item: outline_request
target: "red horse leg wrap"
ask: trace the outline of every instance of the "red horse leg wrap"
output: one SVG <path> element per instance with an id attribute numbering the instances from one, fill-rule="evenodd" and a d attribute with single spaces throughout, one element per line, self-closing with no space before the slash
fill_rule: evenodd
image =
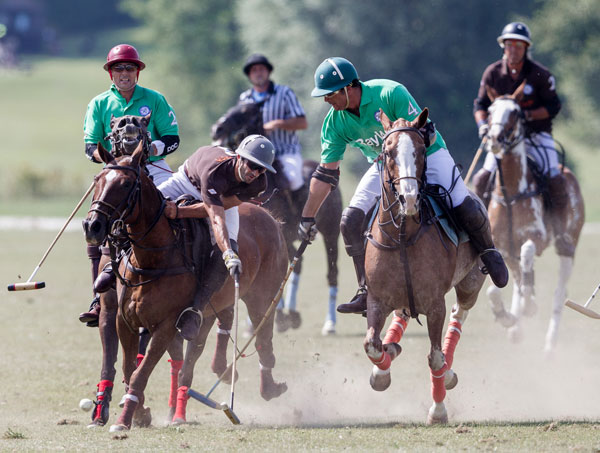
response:
<path id="1" fill-rule="evenodd" d="M 386 370 L 390 368 L 391 362 L 391 358 L 389 354 L 384 350 L 381 355 L 379 359 L 375 359 L 369 356 L 369 358 L 375 366 L 376 365 L 379 369 L 383 370 Z"/>
<path id="2" fill-rule="evenodd" d="M 105 396 L 105 389 L 113 389 L 113 381 L 107 380 L 103 380 L 98 383 L 97 387 L 96 402 L 97 403 L 95 409 L 94 419 L 101 417 L 102 406 L 102 402 Z"/>
<path id="3" fill-rule="evenodd" d="M 173 417 L 173 421 L 179 419 L 186 421 L 186 407 L 189 396 L 187 392 L 189 387 L 185 386 L 180 386 L 177 391 L 177 400 L 176 409 L 175 413 Z"/>
<path id="4" fill-rule="evenodd" d="M 387 331 L 384 339 L 382 344 L 399 343 L 406 329 L 407 325 L 407 321 L 402 317 L 394 316 L 392 322 Z"/>
<path id="5" fill-rule="evenodd" d="M 180 361 L 170 359 L 167 361 L 171 363 L 171 381 L 169 401 L 169 408 L 176 408 L 177 404 L 177 394 L 179 385 L 178 382 L 178 378 L 179 372 L 182 368 L 184 361 L 180 359 Z"/>
<path id="6" fill-rule="evenodd" d="M 453 320 L 449 323 L 444 342 L 443 350 L 448 368 L 452 367 L 454 353 L 462 332 L 462 326 L 460 322 L 456 320 Z"/>
<path id="7" fill-rule="evenodd" d="M 444 382 L 445 373 L 448 368 L 447 362 L 438 370 L 433 370 L 430 368 L 431 377 L 432 385 L 432 397 L 435 402 L 438 403 L 442 402 L 445 398 L 446 394 L 446 390 Z"/>
<path id="8" fill-rule="evenodd" d="M 140 364 L 144 357 L 144 355 L 142 354 L 137 354 L 136 368 L 139 367 Z"/>

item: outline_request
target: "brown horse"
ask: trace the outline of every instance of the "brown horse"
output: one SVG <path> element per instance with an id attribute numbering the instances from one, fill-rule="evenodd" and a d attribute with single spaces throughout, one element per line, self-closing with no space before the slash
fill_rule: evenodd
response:
<path id="1" fill-rule="evenodd" d="M 163 215 L 164 199 L 142 168 L 144 154 L 141 146 L 130 156 L 125 156 L 117 160 L 100 146 L 99 151 L 106 166 L 96 178 L 96 185 L 92 206 L 84 223 L 86 239 L 90 244 L 100 244 L 107 238 L 127 237 L 131 245 L 132 254 L 121 261 L 117 286 L 118 301 L 117 330 L 123 350 L 123 373 L 128 392 L 122 413 L 110 431 L 129 429 L 134 418 L 144 425 L 149 424 L 149 413 L 144 407 L 144 390 L 151 372 L 172 342 L 176 335 L 175 322 L 182 310 L 190 305 L 195 293 L 197 281 L 168 219 Z M 287 254 L 279 227 L 275 220 L 259 207 L 245 204 L 240 207 L 240 233 L 238 239 L 240 256 L 244 264 L 244 272 L 241 277 L 241 297 L 245 301 L 251 318 L 260 322 L 278 288 L 287 268 Z M 275 361 L 272 343 L 272 316 L 257 336 L 257 348 L 261 365 L 261 392 L 268 397 L 278 396 L 288 388 L 273 381 L 271 371 Z M 233 282 L 229 280 L 211 300 L 205 311 L 207 317 L 214 316 L 233 304 Z M 150 330 L 152 337 L 147 353 L 137 368 L 138 330 L 141 326 Z M 197 338 L 197 343 L 203 343 L 208 332 L 206 327 L 203 331 L 204 338 Z"/>
<path id="2" fill-rule="evenodd" d="M 316 217 L 317 228 L 323 238 L 327 256 L 327 279 L 329 287 L 328 310 L 322 330 L 323 335 L 335 334 L 338 273 L 337 261 L 338 257 L 338 240 L 340 233 L 340 221 L 342 213 L 342 200 L 340 191 L 337 187 L 330 193 Z M 302 190 L 296 191 L 293 197 L 288 190 L 281 190 L 286 184 L 285 177 L 276 179 L 271 173 L 267 175 L 270 179 L 268 192 L 273 193 L 262 205 L 277 219 L 282 221 L 283 232 L 288 249 L 288 256 L 292 258 L 296 254 L 297 228 L 300 221 L 302 209 L 308 197 L 308 184 L 313 173 L 319 164 L 312 160 L 304 160 L 303 173 L 305 184 Z M 261 106 L 255 103 L 237 105 L 229 109 L 212 127 L 211 134 L 214 144 L 235 150 L 239 144 L 248 134 L 264 134 Z M 277 310 L 276 321 L 278 331 L 284 331 L 289 327 L 296 328 L 300 326 L 299 312 L 295 310 L 302 263 L 301 259 L 294 270 L 288 288 L 284 305 L 290 309 L 286 318 L 282 310 Z M 277 168 L 278 163 L 276 159 L 274 164 Z"/>
<path id="3" fill-rule="evenodd" d="M 433 404 L 428 413 L 428 423 L 446 423 L 448 419 L 444 401 L 446 390 L 456 386 L 457 378 L 451 368 L 454 353 L 466 316 L 475 303 L 485 277 L 478 269 L 478 254 L 470 242 L 462 242 L 457 246 L 439 229 L 426 197 L 423 178 L 426 162 L 424 137 L 421 131 L 426 123 L 429 110 L 425 109 L 412 123 L 401 118 L 393 122 L 381 111 L 381 122 L 386 133 L 380 163 L 382 194 L 380 205 L 367 244 L 365 265 L 368 289 L 367 312 L 368 331 L 364 342 L 365 351 L 374 365 L 370 384 L 377 391 L 385 390 L 391 383 L 390 363 L 402 350 L 398 344 L 410 315 L 416 317 L 420 314 L 426 316 L 431 349 L 428 358 L 431 373 Z M 456 291 L 457 304 L 453 306 L 443 350 L 441 342 L 446 313 L 445 296 L 453 287 Z M 387 316 L 395 310 L 394 320 L 383 342 L 380 337 Z"/>
<path id="4" fill-rule="evenodd" d="M 487 149 L 495 155 L 498 165 L 495 187 L 489 207 L 490 222 L 494 241 L 506 261 L 514 282 L 512 304 L 510 313 L 505 311 L 500 289 L 492 285 L 487 290 L 496 318 L 504 326 L 509 328 L 508 335 L 515 342 L 522 337 L 521 315 L 532 316 L 536 311 L 534 288 L 534 258 L 541 255 L 552 239 L 552 223 L 540 186 L 527 162 L 525 129 L 519 102 L 524 84 L 509 96 L 499 96 L 488 88 L 488 95 L 493 102 L 489 109 L 490 130 L 488 134 Z M 551 352 L 555 345 L 564 301 L 566 297 L 566 287 L 573 268 L 573 256 L 559 255 L 560 265 L 557 286 L 554 296 L 552 314 L 545 341 L 545 353 Z M 565 178 L 568 197 L 568 214 L 566 232 L 572 243 L 576 247 L 584 221 L 584 203 L 577 180 L 570 170 L 565 167 L 561 169 Z"/>

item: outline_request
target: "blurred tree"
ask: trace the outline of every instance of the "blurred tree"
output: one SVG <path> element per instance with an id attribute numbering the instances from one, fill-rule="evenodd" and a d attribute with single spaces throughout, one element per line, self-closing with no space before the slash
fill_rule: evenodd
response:
<path id="1" fill-rule="evenodd" d="M 179 0 L 175 2 L 168 0 L 123 0 L 122 5 L 124 9 L 143 23 L 150 37 L 154 60 L 161 62 L 153 68 L 163 77 L 176 81 L 169 87 L 168 98 L 175 108 L 184 138 L 182 143 L 188 155 L 199 146 L 210 142 L 210 126 L 229 107 L 235 103 L 238 93 L 243 87 L 243 74 L 240 69 L 243 54 L 238 35 L 238 28 L 235 18 L 235 0 Z"/>
<path id="2" fill-rule="evenodd" d="M 531 24 L 534 45 L 533 50 L 540 54 L 557 78 L 557 89 L 563 103 L 563 110 L 560 115 L 566 118 L 569 123 L 576 125 L 577 139 L 583 140 L 590 145 L 596 145 L 600 139 L 600 119 L 597 114 L 600 104 L 600 92 L 597 88 L 597 78 L 600 71 L 600 3 L 596 0 L 577 0 L 570 2 L 558 0 L 546 0 L 536 14 Z"/>
<path id="3" fill-rule="evenodd" d="M 483 2 L 476 0 L 431 0 L 427 2 L 416 0 L 381 0 L 375 3 L 346 0 L 247 0 L 238 3 L 238 18 L 244 43 L 250 51 L 263 51 L 272 59 L 277 71 L 273 78 L 294 87 L 306 109 L 310 126 L 308 133 L 301 136 L 312 157 L 318 157 L 320 125 L 327 109 L 322 99 L 310 100 L 314 70 L 323 59 L 329 56 L 344 56 L 354 63 L 362 80 L 374 78 L 388 78 L 404 83 L 422 107 L 429 106 L 433 118 L 457 161 L 467 167 L 478 144 L 476 130 L 472 117 L 472 103 L 477 91 L 481 75 L 485 67 L 501 55 L 496 39 L 504 25 L 513 18 L 512 14 L 530 15 L 532 4 L 518 0 Z M 352 160 L 356 153 L 349 153 Z"/>
<path id="4" fill-rule="evenodd" d="M 78 34 L 84 32 L 96 32 L 100 29 L 110 29 L 133 25 L 132 17 L 118 9 L 119 0 L 87 0 L 83 3 L 77 0 L 53 0 L 47 4 L 46 13 L 48 21 L 57 31 L 63 35 L 72 34 Z"/>

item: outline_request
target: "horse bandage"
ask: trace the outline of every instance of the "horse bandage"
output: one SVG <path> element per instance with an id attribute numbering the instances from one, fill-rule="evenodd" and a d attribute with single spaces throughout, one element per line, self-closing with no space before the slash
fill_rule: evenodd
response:
<path id="1" fill-rule="evenodd" d="M 339 177 L 340 173 L 339 169 L 328 169 L 320 165 L 319 165 L 315 171 L 313 172 L 312 177 L 331 185 L 333 191 L 337 187 L 339 183 Z"/>

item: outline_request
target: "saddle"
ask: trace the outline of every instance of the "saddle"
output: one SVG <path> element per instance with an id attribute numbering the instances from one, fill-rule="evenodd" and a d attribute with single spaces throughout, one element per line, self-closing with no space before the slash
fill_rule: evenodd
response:
<path id="1" fill-rule="evenodd" d="M 208 219 L 202 218 L 185 218 L 169 220 L 184 254 L 184 259 L 188 268 L 193 269 L 195 275 L 198 281 L 201 281 L 203 275 L 208 261 L 213 250 L 209 228 Z M 183 195 L 176 200 L 177 206 L 187 206 L 195 204 L 200 202 L 189 195 Z"/>

